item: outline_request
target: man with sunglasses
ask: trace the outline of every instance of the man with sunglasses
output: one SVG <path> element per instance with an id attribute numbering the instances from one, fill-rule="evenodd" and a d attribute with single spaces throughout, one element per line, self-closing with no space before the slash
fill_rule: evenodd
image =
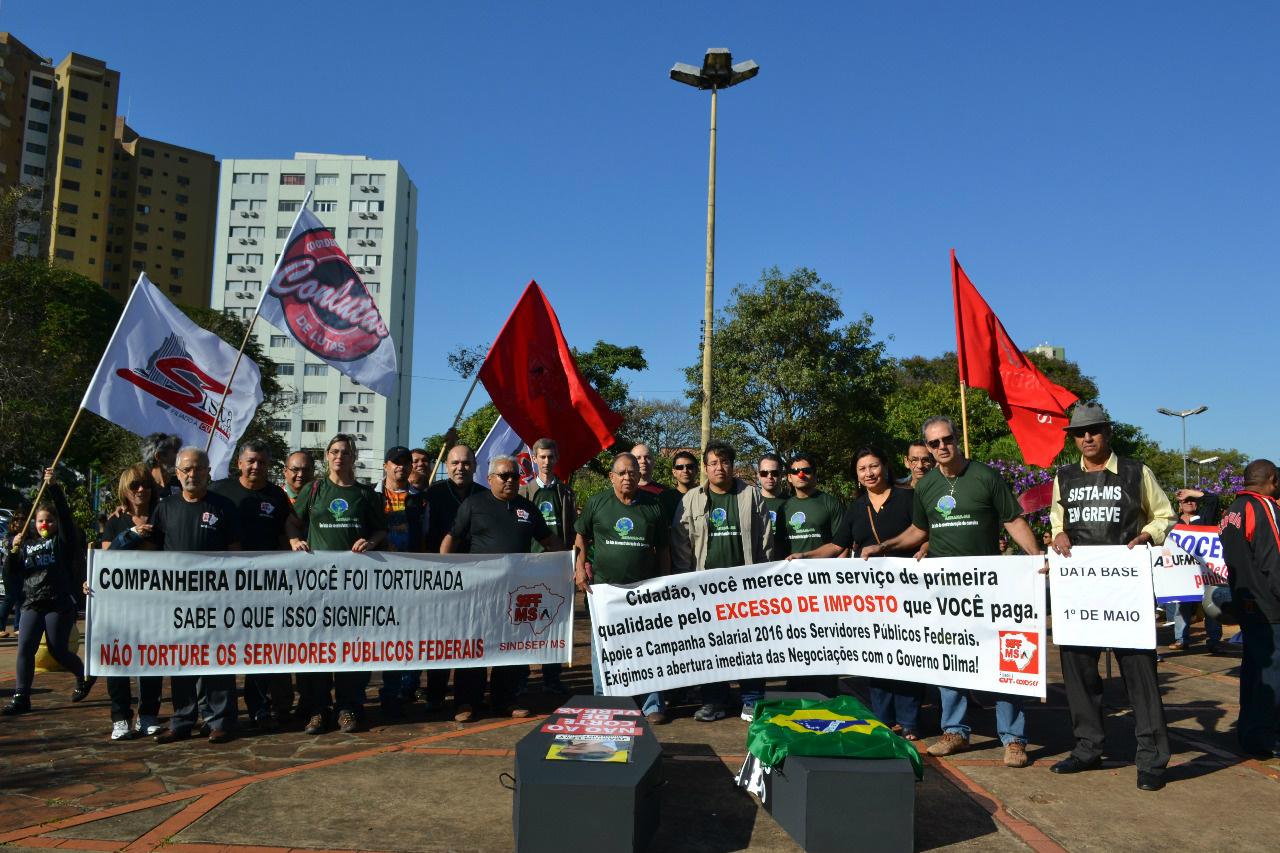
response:
<path id="1" fill-rule="evenodd" d="M 913 523 L 901 534 L 877 545 L 868 545 L 861 550 L 864 557 L 880 556 L 887 551 L 914 548 L 929 542 L 928 557 L 999 556 L 1001 527 L 1030 556 L 1042 553 L 1038 542 L 1009 487 L 994 469 L 965 457 L 959 448 L 953 422 L 945 416 L 927 418 L 922 427 L 923 438 L 938 465 L 921 479 L 914 490 Z M 939 685 L 943 737 L 927 749 L 934 756 L 950 755 L 968 749 L 970 728 L 966 721 L 969 692 Z M 997 732 L 1005 748 L 1003 764 L 1020 769 L 1028 764 L 1022 696 L 1000 695 L 996 697 Z"/>
<path id="2" fill-rule="evenodd" d="M 686 450 L 677 451 L 673 459 L 672 474 L 677 486 L 665 490 L 657 496 L 667 519 L 673 521 L 683 497 L 698 484 L 700 468 L 696 454 Z"/>
<path id="3" fill-rule="evenodd" d="M 565 551 L 564 542 L 551 531 L 539 509 L 529 500 L 519 495 L 520 473 L 518 461 L 508 454 L 490 457 L 488 475 L 489 491 L 480 490 L 462 503 L 457 512 L 452 528 L 442 541 L 440 553 L 505 554 L 528 554 L 534 541 L 548 551 Z M 524 665 L 494 666 L 490 683 L 491 706 L 496 714 L 518 718 L 528 717 L 531 713 L 516 702 L 521 679 L 527 675 L 528 667 Z M 478 673 L 474 680 L 455 678 L 455 690 L 459 713 L 477 708 L 484 691 L 484 669 L 482 665 L 473 671 Z"/>
<path id="4" fill-rule="evenodd" d="M 757 487 L 766 508 L 775 537 L 775 553 L 781 557 L 790 552 L 786 537 L 785 524 L 779 526 L 779 517 L 789 496 L 786 491 L 786 472 L 781 457 L 775 453 L 764 453 L 756 465 Z"/>
<path id="5" fill-rule="evenodd" d="M 1068 557 L 1073 546 L 1161 544 L 1174 523 L 1173 509 L 1150 469 L 1139 461 L 1119 457 L 1110 450 L 1111 423 L 1104 409 L 1094 401 L 1076 405 L 1066 430 L 1082 455 L 1081 462 L 1061 467 L 1055 476 L 1050 514 L 1053 551 Z M 1115 648 L 1114 653 L 1132 703 L 1137 743 L 1137 788 L 1152 792 L 1164 786 L 1163 775 L 1170 757 L 1166 724 L 1158 688 L 1155 650 Z M 1076 744 L 1070 755 L 1050 768 L 1056 774 L 1071 774 L 1100 767 L 1105 738 L 1101 708 L 1103 685 L 1097 670 L 1102 647 L 1060 646 L 1061 665 Z"/>

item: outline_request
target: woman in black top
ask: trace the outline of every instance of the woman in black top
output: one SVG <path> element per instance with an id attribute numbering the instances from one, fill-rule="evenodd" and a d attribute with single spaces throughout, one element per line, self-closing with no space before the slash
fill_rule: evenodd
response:
<path id="1" fill-rule="evenodd" d="M 850 552 L 855 558 L 863 547 L 884 542 L 905 531 L 912 523 L 913 491 L 894 485 L 888 457 L 881 449 L 871 446 L 865 446 L 856 453 L 855 463 L 858 480 L 863 489 L 846 510 L 841 528 L 836 532 L 833 543 L 827 547 Z M 919 735 L 919 714 L 924 688 L 921 684 L 883 679 L 870 679 L 870 696 L 871 708 L 876 717 L 899 732 L 906 740 L 917 740 Z M 913 557 L 916 549 L 885 552 L 885 557 Z"/>
<path id="2" fill-rule="evenodd" d="M 72 694 L 72 702 L 80 702 L 88 693 L 95 679 L 85 679 L 83 661 L 69 649 L 69 636 L 77 617 L 75 555 L 78 547 L 70 509 L 61 490 L 54 481 L 54 468 L 48 468 L 44 473 L 45 491 L 52 503 L 40 503 L 33 514 L 34 527 L 16 533 L 7 562 L 7 570 L 23 578 L 24 596 L 20 620 L 16 667 L 16 683 L 11 703 L 0 710 L 3 715 L 23 714 L 31 709 L 30 691 L 34 675 L 36 653 L 44 636 L 50 654 L 59 665 L 76 676 L 77 685 Z"/>
<path id="3" fill-rule="evenodd" d="M 148 520 L 157 502 L 157 488 L 150 468 L 145 464 L 136 464 L 124 470 L 119 479 L 118 498 L 125 512 L 111 517 L 102 529 L 100 547 L 104 549 L 140 549 L 153 550 L 157 547 L 151 540 L 151 527 Z M 138 676 L 139 712 L 135 725 L 132 705 L 131 680 L 129 676 L 107 676 L 106 685 L 111 702 L 112 740 L 131 739 L 135 733 L 154 735 L 162 730 L 158 718 L 163 676 Z"/>

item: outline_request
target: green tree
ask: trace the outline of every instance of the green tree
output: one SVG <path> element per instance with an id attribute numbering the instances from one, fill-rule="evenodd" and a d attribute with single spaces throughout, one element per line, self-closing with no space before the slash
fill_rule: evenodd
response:
<path id="1" fill-rule="evenodd" d="M 825 488 L 847 495 L 854 481 L 851 449 L 884 435 L 885 403 L 891 391 L 894 372 L 883 342 L 874 338 L 872 318 L 868 315 L 846 322 L 835 288 L 813 271 L 802 267 L 786 275 L 775 267 L 765 270 L 756 284 L 735 286 L 730 302 L 717 317 L 713 363 L 713 438 L 735 434 L 739 440 L 755 435 L 763 446 L 783 456 L 802 450 L 815 454 L 822 466 Z M 698 403 L 701 398 L 701 360 L 685 369 L 689 398 Z M 758 448 L 738 447 L 745 462 Z"/>

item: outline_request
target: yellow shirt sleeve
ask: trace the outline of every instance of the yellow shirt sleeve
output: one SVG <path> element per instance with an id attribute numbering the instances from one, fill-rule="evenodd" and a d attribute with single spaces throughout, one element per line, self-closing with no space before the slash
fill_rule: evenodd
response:
<path id="1" fill-rule="evenodd" d="M 1053 484 L 1050 512 L 1051 536 L 1054 537 L 1063 532 L 1064 527 L 1063 518 L 1063 511 L 1060 502 L 1060 496 L 1058 479 L 1055 473 Z"/>
<path id="2" fill-rule="evenodd" d="M 1143 464 L 1141 493 L 1143 508 L 1150 520 L 1141 531 L 1151 534 L 1153 544 L 1161 545 L 1176 522 L 1176 517 L 1168 497 L 1163 491 L 1150 468 Z"/>

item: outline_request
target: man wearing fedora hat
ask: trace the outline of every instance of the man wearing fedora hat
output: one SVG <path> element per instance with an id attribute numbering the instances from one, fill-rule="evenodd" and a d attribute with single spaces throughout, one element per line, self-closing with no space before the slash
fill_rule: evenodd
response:
<path id="1" fill-rule="evenodd" d="M 1118 457 L 1109 447 L 1112 425 L 1104 409 L 1096 401 L 1076 405 L 1066 430 L 1082 454 L 1081 462 L 1060 467 L 1055 476 L 1050 514 L 1053 551 L 1069 557 L 1072 546 L 1161 544 L 1174 523 L 1174 511 L 1150 469 L 1139 461 Z M 1133 705 L 1137 744 L 1137 787 L 1153 792 L 1164 786 L 1163 775 L 1170 757 L 1166 724 L 1158 688 L 1154 649 L 1113 649 Z M 1050 768 L 1053 773 L 1069 774 L 1100 767 L 1105 738 L 1100 707 L 1103 687 L 1098 671 L 1101 647 L 1060 646 L 1063 676 L 1076 744 L 1070 755 Z"/>

